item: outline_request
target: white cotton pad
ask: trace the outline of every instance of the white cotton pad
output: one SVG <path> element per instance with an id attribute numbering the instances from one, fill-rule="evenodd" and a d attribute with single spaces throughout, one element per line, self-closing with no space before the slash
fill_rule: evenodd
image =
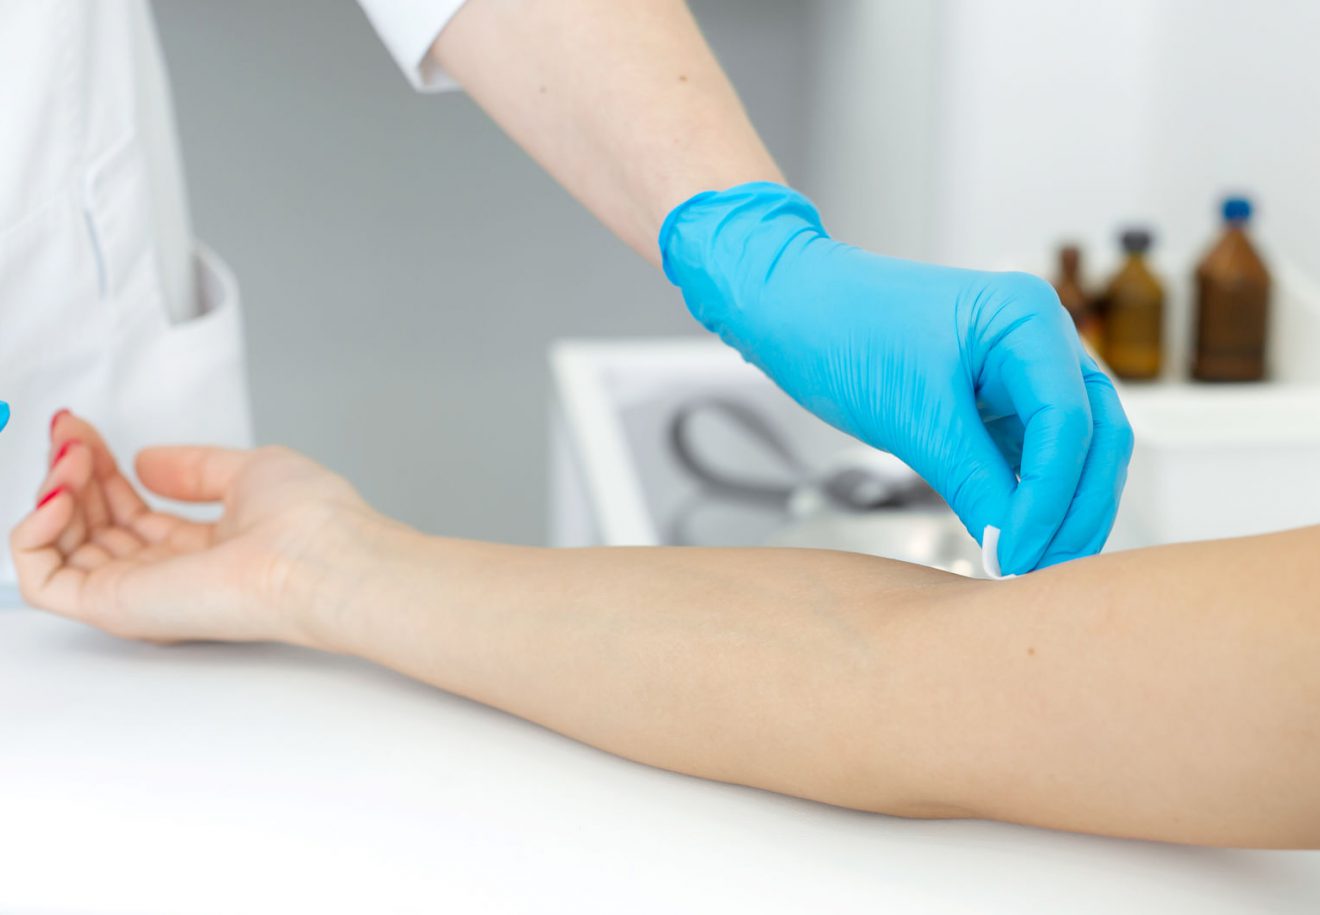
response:
<path id="1" fill-rule="evenodd" d="M 1002 575 L 998 555 L 998 547 L 1001 531 L 996 527 L 988 525 L 983 530 L 982 551 L 982 561 L 984 570 L 988 577 L 995 580 L 1002 580 L 1018 577 L 1012 574 L 1008 575 Z"/>

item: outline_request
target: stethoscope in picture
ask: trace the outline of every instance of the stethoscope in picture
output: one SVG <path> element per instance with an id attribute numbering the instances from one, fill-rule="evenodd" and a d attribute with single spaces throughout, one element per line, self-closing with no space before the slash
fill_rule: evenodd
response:
<path id="1" fill-rule="evenodd" d="M 667 427 L 669 452 L 683 474 L 698 484 L 698 490 L 670 517 L 667 542 L 693 545 L 704 541 L 694 530 L 703 511 L 714 505 L 743 506 L 779 521 L 764 545 L 830 548 L 869 553 L 968 575 L 980 574 L 980 550 L 945 503 L 919 476 L 893 455 L 861 445 L 839 451 L 820 469 L 809 467 L 784 434 L 757 409 L 727 397 L 704 397 L 685 402 L 675 411 Z M 738 452 L 758 455 L 778 470 L 777 478 L 728 466 L 730 460 L 701 445 L 696 427 L 714 424 L 738 436 Z"/>

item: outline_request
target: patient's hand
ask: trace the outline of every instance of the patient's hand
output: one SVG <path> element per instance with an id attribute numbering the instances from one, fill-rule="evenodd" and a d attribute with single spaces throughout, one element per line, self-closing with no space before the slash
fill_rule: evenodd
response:
<path id="1" fill-rule="evenodd" d="M 223 516 L 215 523 L 200 523 L 150 509 L 123 474 L 95 428 L 64 410 L 51 423 L 52 466 L 40 491 L 41 504 L 15 528 L 10 538 L 23 596 L 32 605 L 92 624 L 117 635 L 163 641 L 199 639 L 308 641 L 305 613 L 322 570 L 336 569 L 359 553 L 358 545 L 380 520 L 347 482 L 292 451 L 276 448 L 243 451 L 204 447 L 162 447 L 143 450 L 136 460 L 137 475 L 146 489 L 171 499 L 200 502 L 223 501 Z"/>

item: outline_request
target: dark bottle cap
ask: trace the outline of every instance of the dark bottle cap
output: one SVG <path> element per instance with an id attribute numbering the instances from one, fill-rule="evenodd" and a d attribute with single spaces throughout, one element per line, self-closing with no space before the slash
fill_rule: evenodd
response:
<path id="1" fill-rule="evenodd" d="M 1149 250 L 1152 243 L 1152 235 L 1149 230 L 1133 228 L 1123 231 L 1120 237 L 1121 244 L 1124 251 L 1129 254 L 1142 254 Z"/>
<path id="2" fill-rule="evenodd" d="M 1250 200 L 1244 197 L 1228 197 L 1223 201 L 1222 208 L 1223 218 L 1230 222 L 1245 222 L 1249 220 L 1252 212 L 1252 208 Z"/>

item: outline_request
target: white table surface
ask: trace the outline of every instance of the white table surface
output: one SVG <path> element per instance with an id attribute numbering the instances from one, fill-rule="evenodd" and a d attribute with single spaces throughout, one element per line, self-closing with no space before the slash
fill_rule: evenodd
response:
<path id="1" fill-rule="evenodd" d="M 606 755 L 537 727 L 352 660 L 273 646 L 194 645 L 168 648 L 129 643 L 26 609 L 0 609 L 0 911 L 7 913 L 252 911 L 639 912 L 1091 912 L 1214 913 L 1320 912 L 1320 853 L 1225 851 L 1100 839 L 985 823 L 907 821 L 852 812 L 662 772 Z"/>

